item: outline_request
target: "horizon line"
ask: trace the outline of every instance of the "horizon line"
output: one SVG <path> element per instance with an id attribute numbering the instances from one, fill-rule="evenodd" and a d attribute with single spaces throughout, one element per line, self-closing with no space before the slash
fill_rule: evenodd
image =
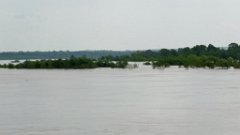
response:
<path id="1" fill-rule="evenodd" d="M 0 51 L 0 53 L 10 53 L 25 52 L 23 53 L 30 52 L 76 52 L 87 51 L 91 52 L 104 51 L 121 52 L 125 52 L 140 51 L 152 50 L 155 51 L 163 49 L 167 49 L 172 50 L 170 49 L 176 50 L 182 48 L 188 48 L 186 47 L 182 47 L 178 48 L 160 48 L 144 49 L 129 49 L 117 50 L 111 49 L 113 50 L 109 49 L 95 49 L 97 50 L 91 49 L 75 50 L 66 50 L 68 49 L 64 50 L 23 50 L 9 51 L 11 50 L 7 51 Z M 228 48 L 227 46 L 223 47 L 215 46 L 216 48 L 225 49 L 223 48 Z M 193 45 L 192 47 L 188 47 L 190 48 L 194 47 Z"/>

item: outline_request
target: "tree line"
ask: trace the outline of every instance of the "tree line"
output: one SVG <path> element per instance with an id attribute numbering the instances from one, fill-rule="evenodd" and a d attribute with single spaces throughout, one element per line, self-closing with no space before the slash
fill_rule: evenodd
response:
<path id="1" fill-rule="evenodd" d="M 122 56 L 106 56 L 102 57 L 103 59 L 114 60 L 138 61 L 148 61 L 144 64 L 149 65 L 153 65 L 153 67 L 167 67 L 173 65 L 181 66 L 186 67 L 206 67 L 210 68 L 221 67 L 229 67 L 240 68 L 240 45 L 236 43 L 230 43 L 227 48 L 223 48 L 215 47 L 214 45 L 210 44 L 206 46 L 207 45 L 197 45 L 191 48 L 189 47 L 182 48 L 176 49 L 168 49 L 154 50 L 138 51 L 131 53 L 133 54 Z"/>
<path id="2" fill-rule="evenodd" d="M 211 68 L 220 67 L 224 67 L 228 68 L 229 67 L 240 68 L 240 45 L 236 43 L 230 43 L 227 48 L 222 48 L 216 47 L 211 44 L 207 45 L 197 45 L 192 47 L 188 47 L 176 49 L 147 50 L 143 51 L 133 51 L 129 54 L 121 55 L 109 55 L 105 56 L 105 55 L 101 57 L 96 59 L 92 58 L 71 56 L 70 58 L 64 59 L 59 58 L 54 60 L 48 59 L 38 60 L 34 61 L 26 60 L 25 62 L 16 64 L 10 64 L 0 65 L 0 67 L 5 68 L 44 68 L 48 69 L 55 68 L 62 68 L 66 69 L 71 68 L 75 69 L 91 68 L 102 67 L 121 68 L 125 68 L 128 64 L 129 61 L 144 61 L 146 65 L 151 65 L 154 67 L 166 67 L 170 66 L 175 65 L 182 67 L 206 67 Z"/>

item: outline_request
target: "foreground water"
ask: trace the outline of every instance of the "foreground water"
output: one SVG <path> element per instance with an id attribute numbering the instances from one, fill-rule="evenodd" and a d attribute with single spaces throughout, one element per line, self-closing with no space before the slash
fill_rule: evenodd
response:
<path id="1" fill-rule="evenodd" d="M 163 70 L 141 67 L 137 69 L 103 69 L 81 70 L 16 70 L 0 69 L 0 134 L 3 135 L 240 135 L 240 70 L 219 70 L 191 69 L 187 70 L 174 67 Z"/>

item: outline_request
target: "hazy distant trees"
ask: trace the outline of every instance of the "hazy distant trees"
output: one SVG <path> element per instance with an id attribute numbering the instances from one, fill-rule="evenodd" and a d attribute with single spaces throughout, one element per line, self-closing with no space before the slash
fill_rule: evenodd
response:
<path id="1" fill-rule="evenodd" d="M 110 55 L 115 57 L 116 56 L 120 56 L 127 55 L 131 54 L 131 51 L 43 51 L 45 52 L 40 51 L 28 52 L 18 51 L 20 52 L 0 52 L 0 60 L 18 60 L 35 59 L 68 59 L 72 56 L 79 57 L 85 56 L 86 57 L 95 59 L 104 56 Z"/>

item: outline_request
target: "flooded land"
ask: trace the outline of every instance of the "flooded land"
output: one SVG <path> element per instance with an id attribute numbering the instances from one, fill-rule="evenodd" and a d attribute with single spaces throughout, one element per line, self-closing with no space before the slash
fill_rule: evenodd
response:
<path id="1" fill-rule="evenodd" d="M 0 134 L 7 135 L 72 135 L 80 134 L 89 135 L 201 135 L 205 134 L 214 135 L 238 135 L 240 131 L 240 87 L 239 82 L 240 70 L 234 69 L 222 70 L 224 69 L 189 69 L 174 67 L 163 69 L 152 69 L 151 66 L 145 66 L 141 65 L 135 69 L 118 69 L 104 68 L 77 70 L 46 70 L 0 69 Z"/>

